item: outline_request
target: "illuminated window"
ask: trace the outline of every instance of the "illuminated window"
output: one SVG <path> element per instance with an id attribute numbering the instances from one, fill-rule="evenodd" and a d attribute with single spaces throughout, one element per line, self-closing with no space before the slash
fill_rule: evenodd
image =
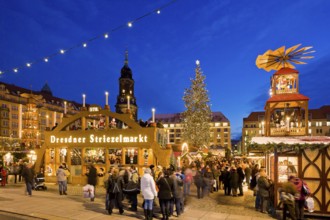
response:
<path id="1" fill-rule="evenodd" d="M 298 167 L 298 158 L 296 157 L 278 156 L 278 176 L 279 182 L 285 182 L 287 181 L 289 176 L 293 175 L 295 176 L 297 175 Z"/>

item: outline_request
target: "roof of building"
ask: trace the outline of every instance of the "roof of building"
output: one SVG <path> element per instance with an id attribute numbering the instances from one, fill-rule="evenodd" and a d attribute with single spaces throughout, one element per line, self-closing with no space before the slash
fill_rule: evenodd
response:
<path id="1" fill-rule="evenodd" d="M 42 93 L 46 93 L 52 95 L 52 92 L 48 84 L 49 83 L 44 83 L 46 84 L 42 87 L 41 91 Z"/>
<path id="2" fill-rule="evenodd" d="M 49 87 L 47 84 L 40 90 L 42 91 L 35 91 L 31 90 L 21 87 L 17 86 L 13 84 L 9 84 L 2 82 L 0 82 L 0 84 L 3 84 L 10 94 L 14 96 L 21 96 L 21 94 L 28 93 L 26 94 L 40 95 L 42 96 L 46 103 L 59 106 L 62 106 L 64 101 L 66 101 L 69 103 L 69 107 L 71 104 L 72 106 L 75 110 L 78 110 L 81 106 L 82 108 L 82 104 L 78 103 L 74 101 L 70 101 L 60 98 L 53 96 L 52 93 L 46 92 L 42 89 L 44 89 L 46 85 Z"/>
<path id="3" fill-rule="evenodd" d="M 310 109 L 309 112 L 310 116 L 311 114 L 312 119 L 322 119 L 327 118 L 327 115 L 329 118 L 330 112 L 330 105 L 325 105 L 318 109 Z"/>
<path id="4" fill-rule="evenodd" d="M 301 94 L 276 94 L 278 95 L 274 95 L 267 100 L 267 104 L 269 102 L 274 102 L 297 101 L 308 101 L 309 99 L 310 98 Z"/>
<path id="5" fill-rule="evenodd" d="M 274 75 L 283 75 L 290 74 L 294 73 L 299 74 L 299 71 L 295 69 L 289 68 L 285 67 L 287 68 L 283 68 L 274 73 Z"/>
<path id="6" fill-rule="evenodd" d="M 181 113 L 175 113 L 171 114 L 156 114 L 155 116 L 155 120 L 156 122 L 169 123 L 181 123 Z M 220 112 L 212 112 L 212 115 L 211 122 L 229 122 L 229 120 Z M 152 118 L 148 119 L 151 120 L 151 119 Z"/>
<path id="7" fill-rule="evenodd" d="M 264 116 L 265 114 L 265 112 L 251 112 L 249 116 L 245 118 L 243 118 L 243 121 L 247 122 L 250 121 L 258 121 L 259 117 Z"/>
<path id="8" fill-rule="evenodd" d="M 285 137 L 252 137 L 251 142 L 251 143 L 260 144 L 278 144 L 283 143 L 292 145 L 295 144 L 330 144 L 330 137 L 324 136 L 297 136 L 293 137 L 291 136 L 287 136 Z"/>

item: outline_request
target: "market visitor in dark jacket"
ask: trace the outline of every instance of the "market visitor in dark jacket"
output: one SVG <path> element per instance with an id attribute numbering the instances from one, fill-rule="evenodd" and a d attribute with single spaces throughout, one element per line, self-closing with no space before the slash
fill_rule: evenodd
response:
<path id="1" fill-rule="evenodd" d="M 87 173 L 86 172 L 87 178 L 87 183 L 90 185 L 94 186 L 94 197 L 90 199 L 92 200 L 90 201 L 94 201 L 95 196 L 96 192 L 97 176 L 97 171 L 94 165 L 92 164 L 91 164 L 88 169 L 89 169 Z"/>
<path id="2" fill-rule="evenodd" d="M 198 199 L 200 199 L 204 197 L 203 186 L 204 182 L 203 179 L 203 175 L 201 171 L 201 167 L 197 168 L 196 175 L 194 177 L 194 182 L 197 188 L 197 195 Z"/>
<path id="3" fill-rule="evenodd" d="M 209 192 L 213 193 L 213 183 L 214 179 L 213 174 L 209 165 L 206 165 L 204 175 L 204 192 L 207 194 L 209 194 Z"/>
<path id="4" fill-rule="evenodd" d="M 170 204 L 174 190 L 173 180 L 170 177 L 170 170 L 164 170 L 164 172 L 162 176 L 158 179 L 156 183 L 157 183 L 159 190 L 158 195 L 161 211 L 163 217 L 162 219 L 164 220 L 168 220 L 170 215 Z"/>
<path id="5" fill-rule="evenodd" d="M 223 183 L 224 185 L 224 191 L 225 195 L 230 195 L 231 191 L 230 184 L 229 175 L 230 177 L 229 167 L 226 166 L 221 174 Z"/>
<path id="6" fill-rule="evenodd" d="M 229 181 L 232 193 L 233 196 L 237 196 L 237 192 L 239 184 L 239 176 L 237 172 L 237 170 L 235 166 L 233 166 L 230 171 L 229 177 Z"/>
<path id="7" fill-rule="evenodd" d="M 26 167 L 25 165 L 22 171 L 22 176 L 24 179 L 26 185 L 26 189 L 29 196 L 32 196 L 32 191 L 34 179 L 35 173 L 31 163 L 27 164 L 26 163 Z"/>
<path id="8" fill-rule="evenodd" d="M 120 214 L 123 214 L 124 211 L 122 202 L 123 198 L 123 194 L 124 182 L 123 176 L 121 176 L 120 177 L 118 168 L 114 168 L 112 172 L 112 175 L 109 176 L 108 181 L 107 188 L 107 192 L 109 200 L 109 205 L 108 212 L 111 216 L 114 206 L 115 208 L 115 203 L 117 206 Z"/>
<path id="9" fill-rule="evenodd" d="M 260 196 L 260 204 L 261 212 L 264 213 L 268 213 L 267 210 L 267 208 L 269 200 L 269 192 L 270 182 L 267 177 L 266 171 L 263 169 L 261 169 L 260 172 L 260 176 L 257 181 L 258 188 L 258 192 Z"/>
<path id="10" fill-rule="evenodd" d="M 170 206 L 170 215 L 173 215 L 174 207 L 175 204 L 177 216 L 178 218 L 182 212 L 183 208 L 183 188 L 182 190 L 183 184 L 183 179 L 179 169 L 178 172 L 172 174 L 170 177 L 173 181 L 173 187 L 174 191 L 173 193 L 174 197 L 171 201 Z"/>
<path id="11" fill-rule="evenodd" d="M 241 165 L 239 165 L 237 169 L 238 176 L 239 178 L 238 177 L 238 182 L 239 196 L 243 196 L 243 183 L 245 176 Z"/>

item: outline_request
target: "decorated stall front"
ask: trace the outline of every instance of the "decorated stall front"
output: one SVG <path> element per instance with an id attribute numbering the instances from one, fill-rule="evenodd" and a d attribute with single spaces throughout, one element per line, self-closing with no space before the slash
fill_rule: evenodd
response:
<path id="1" fill-rule="evenodd" d="M 251 141 L 250 149 L 259 149 L 266 153 L 267 160 L 269 160 L 270 177 L 274 180 L 275 186 L 275 192 L 277 192 L 279 187 L 282 183 L 287 181 L 289 176 L 293 175 L 303 179 L 307 184 L 311 190 L 314 201 L 314 212 L 321 214 L 330 214 L 330 137 L 322 136 L 297 136 L 295 137 L 253 137 Z M 279 205 L 278 193 L 275 193 L 275 205 Z"/>
<path id="2" fill-rule="evenodd" d="M 66 163 L 70 170 L 71 174 L 68 181 L 74 184 L 85 184 L 87 178 L 85 175 L 90 164 L 93 164 L 96 168 L 100 178 L 112 167 L 122 167 L 135 166 L 141 174 L 143 168 L 152 164 L 164 166 L 169 166 L 169 157 L 171 154 L 171 150 L 167 148 L 165 138 L 168 136 L 158 128 L 153 126 L 147 127 L 142 127 L 132 119 L 131 114 L 121 114 L 115 113 L 97 106 L 92 106 L 75 115 L 62 120 L 64 121 L 51 131 L 45 132 L 45 143 L 38 152 L 39 158 L 43 158 L 43 161 L 38 160 L 35 168 L 44 167 L 45 173 L 45 178 L 47 182 L 56 182 L 56 171 L 61 163 Z"/>

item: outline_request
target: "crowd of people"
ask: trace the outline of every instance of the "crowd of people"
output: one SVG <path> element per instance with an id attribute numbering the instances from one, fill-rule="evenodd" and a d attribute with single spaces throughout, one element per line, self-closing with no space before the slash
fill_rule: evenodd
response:
<path id="1" fill-rule="evenodd" d="M 162 220 L 168 220 L 170 216 L 180 216 L 184 211 L 184 206 L 186 198 L 191 195 L 191 186 L 195 184 L 197 191 L 197 198 L 202 199 L 211 193 L 219 192 L 222 189 L 225 196 L 239 197 L 244 195 L 243 188 L 252 190 L 255 197 L 255 210 L 262 213 L 275 214 L 274 204 L 274 197 L 275 191 L 273 182 L 267 174 L 265 167 L 261 167 L 258 163 L 253 163 L 250 161 L 236 160 L 223 160 L 215 159 L 205 161 L 201 160 L 197 160 L 181 168 L 177 168 L 172 165 L 168 168 L 151 165 L 143 170 L 143 175 L 140 177 L 135 166 L 125 167 L 115 166 L 110 169 L 109 172 L 100 174 L 92 163 L 88 168 L 86 173 L 88 186 L 92 186 L 92 194 L 89 194 L 91 201 L 94 201 L 98 176 L 104 176 L 104 186 L 106 189 L 106 209 L 111 216 L 115 207 L 119 209 L 119 214 L 124 214 L 124 209 L 123 200 L 127 199 L 130 204 L 129 211 L 138 212 L 138 195 L 142 194 L 143 200 L 142 209 L 143 207 L 145 219 L 149 220 L 153 219 L 155 215 L 154 210 L 155 205 L 159 206 L 162 217 Z M 306 199 L 311 195 L 310 190 L 305 182 L 296 176 L 290 175 L 287 182 L 279 184 L 280 205 L 283 210 L 283 220 L 288 216 L 292 219 L 304 219 L 304 212 Z M 25 181 L 27 195 L 32 196 L 32 191 L 36 175 L 32 163 L 21 163 L 18 170 L 18 181 Z M 69 170 L 66 164 L 62 163 L 56 171 L 58 186 L 60 195 L 67 195 L 67 181 L 70 174 Z"/>
<path id="2" fill-rule="evenodd" d="M 273 181 L 267 175 L 265 167 L 259 167 L 259 164 L 255 164 L 248 161 L 234 160 L 230 161 L 224 160 L 216 160 L 208 161 L 196 160 L 189 165 L 182 168 L 176 168 L 172 166 L 165 168 L 158 166 L 151 165 L 143 170 L 143 175 L 140 177 L 135 167 L 112 167 L 105 177 L 105 181 L 104 185 L 107 191 L 106 202 L 106 206 L 110 216 L 116 206 L 119 210 L 120 215 L 124 213 L 123 199 L 127 199 L 131 205 L 129 210 L 137 212 L 137 197 L 141 192 L 143 199 L 143 207 L 145 219 L 150 220 L 155 217 L 154 206 L 159 204 L 162 220 L 167 220 L 171 216 L 180 216 L 184 211 L 184 206 L 185 200 L 191 193 L 190 189 L 193 184 L 197 189 L 197 198 L 202 199 L 211 193 L 218 192 L 223 189 L 223 195 L 236 197 L 243 196 L 244 192 L 243 188 L 252 190 L 255 197 L 255 207 L 256 211 L 273 215 L 275 214 L 274 204 L 274 195 L 275 193 Z M 279 191 L 283 205 L 283 220 L 289 215 L 293 219 L 303 219 L 304 209 L 304 202 L 308 195 L 298 194 L 302 190 L 303 186 L 308 188 L 305 182 L 297 177 L 290 176 L 287 183 L 280 185 Z M 91 173 L 95 181 L 96 175 L 93 170 L 89 174 L 88 183 L 95 186 L 96 183 L 91 180 Z M 291 193 L 293 199 L 290 204 L 286 199 Z M 285 184 L 292 184 L 291 187 L 285 187 Z M 96 169 L 91 166 L 91 170 Z"/>

